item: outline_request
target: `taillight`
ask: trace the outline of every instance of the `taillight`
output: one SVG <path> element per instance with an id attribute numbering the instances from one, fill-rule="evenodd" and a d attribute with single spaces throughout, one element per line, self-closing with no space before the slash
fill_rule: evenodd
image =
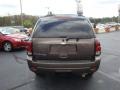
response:
<path id="1" fill-rule="evenodd" d="M 32 43 L 33 42 L 29 41 L 28 40 L 26 49 L 27 51 L 27 55 L 30 56 L 32 55 Z"/>
<path id="2" fill-rule="evenodd" d="M 95 40 L 95 46 L 96 56 L 100 56 L 101 54 L 101 47 L 100 43 L 96 38 Z"/>

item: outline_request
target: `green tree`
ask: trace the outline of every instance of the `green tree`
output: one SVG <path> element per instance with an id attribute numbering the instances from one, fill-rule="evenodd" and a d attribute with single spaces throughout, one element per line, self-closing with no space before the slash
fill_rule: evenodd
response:
<path id="1" fill-rule="evenodd" d="M 28 28 L 31 27 L 32 27 L 33 24 L 31 20 L 28 19 L 23 21 L 23 25 Z"/>

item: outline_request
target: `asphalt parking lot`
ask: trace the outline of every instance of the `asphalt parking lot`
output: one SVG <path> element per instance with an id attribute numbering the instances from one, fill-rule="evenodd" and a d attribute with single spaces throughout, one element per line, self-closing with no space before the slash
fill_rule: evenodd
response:
<path id="1" fill-rule="evenodd" d="M 3 51 L 0 51 L 0 90 L 119 90 L 120 88 L 120 31 L 116 32 L 114 32 L 102 34 L 99 34 L 97 35 L 101 42 L 102 46 L 102 56 L 101 54 L 102 60 L 101 65 L 99 70 L 94 74 L 92 78 L 88 79 L 81 78 L 81 77 L 76 75 L 70 74 L 55 75 L 51 76 L 47 76 L 43 78 L 38 77 L 28 69 L 26 59 L 25 61 L 26 56 L 26 52 L 23 49 L 19 50 L 14 50 L 13 52 L 7 53 Z M 17 58 L 18 57 L 20 58 Z"/>

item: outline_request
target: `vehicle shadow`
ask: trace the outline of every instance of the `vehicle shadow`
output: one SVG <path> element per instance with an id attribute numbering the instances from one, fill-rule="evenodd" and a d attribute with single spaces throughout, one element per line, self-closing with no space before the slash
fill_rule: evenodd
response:
<path id="1" fill-rule="evenodd" d="M 34 90 L 90 90 L 92 79 L 93 78 L 83 78 L 79 75 L 68 73 L 64 73 L 60 74 L 50 75 L 48 76 L 43 78 L 36 76 L 34 84 L 35 85 L 34 88 L 35 86 Z"/>
<path id="2" fill-rule="evenodd" d="M 25 51 L 25 48 L 21 48 L 17 49 L 13 49 L 11 52 L 17 52 Z M 0 52 L 5 52 L 4 50 L 2 49 L 0 49 Z M 9 52 L 7 52 L 5 53 L 9 53 L 11 53 Z"/>
<path id="3" fill-rule="evenodd" d="M 18 48 L 20 49 L 15 49 L 11 52 L 17 52 L 20 51 L 18 52 L 25 51 L 25 48 Z"/>
<path id="4" fill-rule="evenodd" d="M 4 57 L 4 59 L 6 55 L 8 58 L 8 56 L 12 57 L 12 60 L 13 58 L 16 62 L 21 64 L 25 62 L 24 61 L 26 62 L 26 53 L 24 48 L 20 48 L 22 49 L 15 49 L 10 52 L 5 52 L 4 50 L 0 50 L 0 56 Z"/>

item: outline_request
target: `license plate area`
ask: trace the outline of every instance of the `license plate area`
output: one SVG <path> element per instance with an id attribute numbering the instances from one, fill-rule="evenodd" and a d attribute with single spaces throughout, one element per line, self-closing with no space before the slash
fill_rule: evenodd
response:
<path id="1" fill-rule="evenodd" d="M 77 54 L 76 45 L 51 45 L 50 51 L 50 55 L 57 55 L 61 58 L 68 58 L 69 55 L 76 55 Z"/>

